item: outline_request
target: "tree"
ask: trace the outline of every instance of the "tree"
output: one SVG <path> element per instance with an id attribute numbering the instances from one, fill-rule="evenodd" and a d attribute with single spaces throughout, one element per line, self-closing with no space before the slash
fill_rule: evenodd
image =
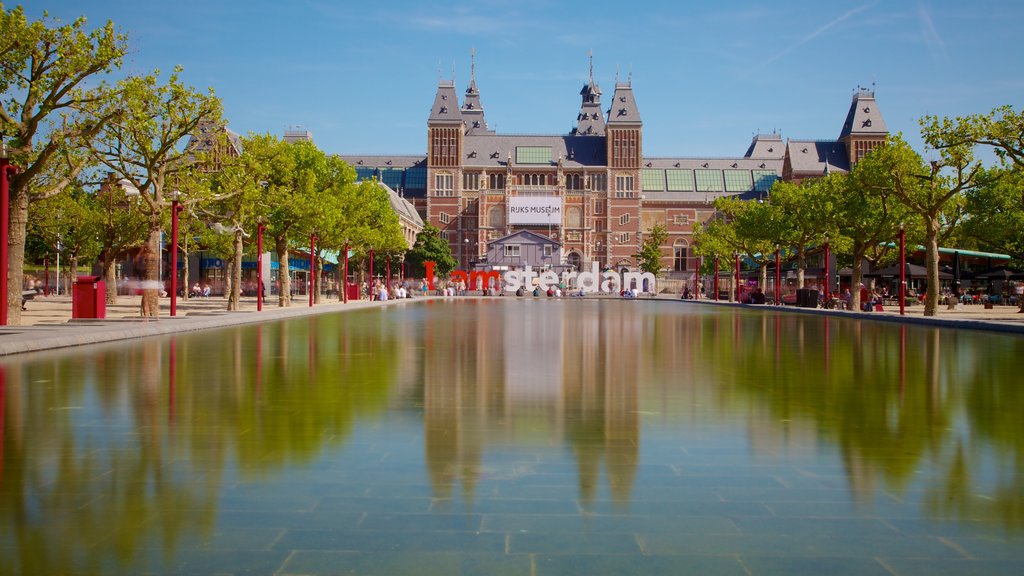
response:
<path id="1" fill-rule="evenodd" d="M 659 223 L 654 226 L 646 235 L 644 239 L 639 252 L 633 256 L 638 260 L 640 269 L 644 272 L 652 273 L 657 277 L 662 276 L 662 257 L 661 246 L 666 241 L 668 234 L 664 225 Z"/>
<path id="2" fill-rule="evenodd" d="M 852 258 L 851 309 L 860 310 L 860 290 L 864 261 L 872 259 L 877 260 L 890 250 L 901 224 L 911 224 L 911 215 L 904 205 L 895 198 L 889 178 L 891 167 L 898 156 L 898 151 L 890 142 L 877 147 L 855 165 L 849 174 L 831 174 L 823 183 L 827 191 L 836 200 L 837 220 L 843 224 L 835 228 L 833 234 L 837 245 Z"/>
<path id="3" fill-rule="evenodd" d="M 145 316 L 155 317 L 159 314 L 160 274 L 160 250 L 164 213 L 172 201 L 174 178 L 198 160 L 196 152 L 187 148 L 186 143 L 199 135 L 197 128 L 202 125 L 219 125 L 222 104 L 210 91 L 205 94 L 183 84 L 179 76 L 181 67 L 175 69 L 164 84 L 160 83 L 159 72 L 146 76 L 128 78 L 117 84 L 121 99 L 111 106 L 119 109 L 117 121 L 106 124 L 94 140 L 92 150 L 96 159 L 108 168 L 131 189 L 138 191 L 140 209 L 147 222 L 148 237 L 143 254 L 144 277 L 142 311 Z"/>
<path id="4" fill-rule="evenodd" d="M 773 186 L 770 193 L 770 202 L 785 214 L 784 225 L 780 231 L 781 245 L 791 247 L 797 254 L 797 288 L 804 288 L 807 253 L 810 248 L 822 244 L 826 235 L 834 225 L 834 206 L 827 189 L 820 179 L 812 179 L 795 184 L 778 180 Z"/>
<path id="5" fill-rule="evenodd" d="M 117 114 L 116 108 L 104 106 L 112 97 L 106 83 L 96 81 L 98 77 L 120 67 L 127 50 L 127 37 L 117 32 L 109 21 L 99 29 L 86 31 L 86 19 L 80 18 L 66 25 L 45 15 L 41 20 L 28 22 L 21 7 L 7 10 L 0 6 L 0 134 L 12 138 L 9 144 L 12 163 L 24 169 L 11 179 L 9 246 L 8 302 L 0 304 L 8 306 L 9 324 L 20 323 L 20 300 L 29 205 L 38 200 L 53 196 L 70 185 L 87 164 L 88 160 L 81 150 L 82 141 L 90 139 Z"/>
<path id="6" fill-rule="evenodd" d="M 418 235 L 414 246 L 407 254 L 405 259 L 409 264 L 409 276 L 426 277 L 425 262 L 431 261 L 436 264 L 436 273 L 441 277 L 445 277 L 459 264 L 451 252 L 448 242 L 441 237 L 441 230 L 427 223 Z"/>
<path id="7" fill-rule="evenodd" d="M 939 282 L 939 241 L 942 234 L 949 233 L 957 224 L 962 214 L 964 194 L 975 187 L 982 172 L 981 163 L 974 158 L 973 143 L 959 138 L 957 121 L 929 116 L 921 119 L 922 136 L 927 146 L 938 153 L 939 158 L 925 165 L 921 158 L 898 136 L 890 137 L 892 160 L 888 169 L 894 195 L 912 212 L 918 216 L 924 229 L 924 243 L 926 251 L 927 284 L 924 315 L 933 316 L 937 313 Z"/>
<path id="8" fill-rule="evenodd" d="M 50 253 L 58 253 L 64 257 L 66 264 L 66 277 L 73 280 L 77 275 L 77 269 L 80 263 L 94 261 L 99 254 L 101 246 L 99 239 L 102 231 L 103 212 L 97 208 L 94 196 L 86 192 L 79 186 L 74 186 L 52 197 L 37 202 L 33 210 L 29 214 L 28 237 L 37 237 Z"/>
<path id="9" fill-rule="evenodd" d="M 760 284 L 767 293 L 767 265 L 773 262 L 775 249 L 779 246 L 783 238 L 785 216 L 781 208 L 771 202 L 754 202 L 733 197 L 721 197 L 715 200 L 715 207 L 732 223 L 733 233 L 732 237 L 723 240 L 735 251 L 744 254 L 757 265 L 760 271 Z"/>

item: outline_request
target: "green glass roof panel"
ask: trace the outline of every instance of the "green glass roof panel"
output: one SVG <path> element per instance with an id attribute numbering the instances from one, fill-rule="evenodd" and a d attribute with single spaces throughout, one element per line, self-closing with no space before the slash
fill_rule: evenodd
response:
<path id="1" fill-rule="evenodd" d="M 752 176 L 749 170 L 730 169 L 724 171 L 725 185 L 726 192 L 743 192 L 751 190 L 752 186 Z"/>
<path id="2" fill-rule="evenodd" d="M 551 147 L 541 146 L 518 146 L 516 149 L 516 164 L 540 164 L 547 165 L 552 162 L 551 151 Z"/>
<path id="3" fill-rule="evenodd" d="M 357 179 L 362 180 L 368 180 L 372 178 L 375 174 L 377 168 L 371 167 L 356 167 Z"/>
<path id="4" fill-rule="evenodd" d="M 643 169 L 641 174 L 642 178 L 642 191 L 661 191 L 665 190 L 665 177 L 664 170 L 660 169 Z"/>
<path id="5" fill-rule="evenodd" d="M 778 177 L 777 173 L 772 170 L 753 170 L 752 173 L 754 184 L 754 190 L 758 192 L 767 192 L 771 189 Z"/>
<path id="6" fill-rule="evenodd" d="M 386 185 L 396 191 L 398 191 L 402 186 L 402 182 L 405 170 L 403 169 L 389 168 L 381 171 L 381 181 Z"/>
<path id="7" fill-rule="evenodd" d="M 720 192 L 724 190 L 723 183 L 722 171 L 713 169 L 696 169 L 695 174 L 696 184 L 698 192 Z"/>
<path id="8" fill-rule="evenodd" d="M 693 170 L 685 169 L 666 169 L 667 185 L 668 191 L 694 191 L 694 181 Z"/>

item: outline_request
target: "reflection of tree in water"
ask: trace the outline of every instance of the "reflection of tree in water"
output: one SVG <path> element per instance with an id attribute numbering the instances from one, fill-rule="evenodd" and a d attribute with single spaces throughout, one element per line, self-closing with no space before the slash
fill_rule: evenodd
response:
<path id="1" fill-rule="evenodd" d="M 226 468 L 237 465 L 244 475 L 261 477 L 293 463 L 311 461 L 325 446 L 343 443 L 357 417 L 383 412 L 396 366 L 397 343 L 391 333 L 352 314 L 348 322 L 323 318 L 315 339 L 303 321 L 175 337 L 175 381 L 169 382 L 169 341 L 154 339 L 84 351 L 8 359 L 5 363 L 3 458 L 0 487 L 0 540 L 13 543 L 0 562 L 1 573 L 51 574 L 85 572 L 158 570 L 172 562 L 184 541 L 208 538 L 216 526 L 218 497 Z M 280 363 L 274 357 L 283 351 L 298 362 Z M 264 372 L 258 375 L 257 357 Z"/>
<path id="2" fill-rule="evenodd" d="M 819 438 L 838 445 L 854 497 L 866 505 L 882 483 L 897 494 L 906 491 L 923 466 L 934 467 L 943 477 L 926 487 L 925 512 L 939 518 L 999 520 L 1008 528 L 1024 527 L 1024 475 L 1021 468 L 1024 431 L 1019 413 L 1024 396 L 1014 377 L 1021 372 L 1022 339 L 970 332 L 914 327 L 900 328 L 889 324 L 831 319 L 826 350 L 824 324 L 820 318 L 768 314 L 743 316 L 738 335 L 730 329 L 715 336 L 711 319 L 702 325 L 703 339 L 716 339 L 714 364 L 739 368 L 719 373 L 720 394 L 727 398 L 731 390 L 745 391 L 758 409 L 767 409 L 774 427 L 788 426 L 785 422 L 804 420 L 812 424 Z M 775 345 L 774 330 L 757 324 L 782 322 L 780 333 L 787 338 Z M 766 348 L 763 338 L 766 334 L 771 341 Z"/>

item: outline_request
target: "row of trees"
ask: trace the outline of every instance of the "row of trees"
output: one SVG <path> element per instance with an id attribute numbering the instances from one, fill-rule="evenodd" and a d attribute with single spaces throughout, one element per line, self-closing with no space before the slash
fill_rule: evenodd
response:
<path id="1" fill-rule="evenodd" d="M 1024 261 L 1024 117 L 1007 105 L 991 112 L 953 119 L 928 116 L 920 121 L 928 162 L 898 135 L 891 136 L 846 173 L 833 173 L 797 184 L 777 181 L 766 202 L 752 202 L 724 197 L 716 200 L 717 217 L 697 227 L 695 234 L 695 253 L 709 257 L 739 252 L 761 268 L 762 284 L 766 284 L 766 270 L 778 246 L 797 260 L 798 286 L 803 288 L 807 254 L 828 241 L 840 260 L 852 266 L 854 287 L 860 283 L 864 261 L 879 263 L 894 259 L 893 242 L 902 226 L 910 242 L 923 244 L 926 253 L 927 283 L 925 315 L 936 315 L 939 297 L 939 245 L 952 243 L 964 247 L 1007 253 L 1017 262 Z M 986 167 L 977 155 L 982 146 L 994 150 L 997 162 Z M 852 293 L 854 306 L 859 306 L 859 292 Z"/>
<path id="2" fill-rule="evenodd" d="M 319 273 L 327 251 L 339 252 L 349 246 L 359 259 L 372 248 L 385 255 L 397 255 L 407 249 L 386 191 L 372 182 L 356 183 L 356 172 L 339 159 L 325 154 L 310 143 L 289 144 L 269 135 L 254 135 L 231 142 L 222 117 L 222 104 L 212 91 L 199 91 L 182 82 L 180 67 L 165 77 L 159 71 L 108 82 L 109 76 L 120 68 L 127 49 L 127 38 L 109 22 L 97 30 L 87 31 L 84 17 L 66 25 L 45 15 L 40 21 L 28 21 L 21 7 L 7 10 L 0 3 L 0 126 L 12 163 L 23 168 L 11 181 L 9 302 L 9 322 L 18 324 L 26 245 L 43 255 L 59 249 L 74 271 L 79 262 L 101 261 L 109 281 L 113 279 L 115 262 L 142 248 L 144 314 L 157 315 L 159 307 L 161 236 L 167 225 L 174 202 L 183 208 L 181 248 L 185 254 L 197 248 L 215 251 L 230 263 L 228 308 L 238 308 L 242 257 L 248 248 L 244 240 L 263 225 L 281 263 L 279 306 L 289 305 L 288 249 L 317 236 L 316 262 Z M 108 281 L 108 298 L 116 298 L 116 282 Z"/>

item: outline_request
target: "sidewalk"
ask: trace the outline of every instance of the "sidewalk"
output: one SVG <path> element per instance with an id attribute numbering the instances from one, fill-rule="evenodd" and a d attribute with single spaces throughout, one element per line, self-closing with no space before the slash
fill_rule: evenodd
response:
<path id="1" fill-rule="evenodd" d="M 293 299 L 290 307 L 279 309 L 276 298 L 264 300 L 263 311 L 257 313 L 255 297 L 242 298 L 239 311 L 226 311 L 227 301 L 224 297 L 199 298 L 186 300 L 178 299 L 176 317 L 169 317 L 169 298 L 162 298 L 160 315 L 157 319 L 139 317 L 141 296 L 119 296 L 117 304 L 107 306 L 105 319 L 71 320 L 71 300 L 69 296 L 40 296 L 28 302 L 22 316 L 20 325 L 0 327 L 0 356 L 4 355 L 199 330 L 370 307 L 409 301 L 372 302 L 365 300 L 342 303 L 335 299 L 324 300 L 310 308 L 307 299 Z"/>

